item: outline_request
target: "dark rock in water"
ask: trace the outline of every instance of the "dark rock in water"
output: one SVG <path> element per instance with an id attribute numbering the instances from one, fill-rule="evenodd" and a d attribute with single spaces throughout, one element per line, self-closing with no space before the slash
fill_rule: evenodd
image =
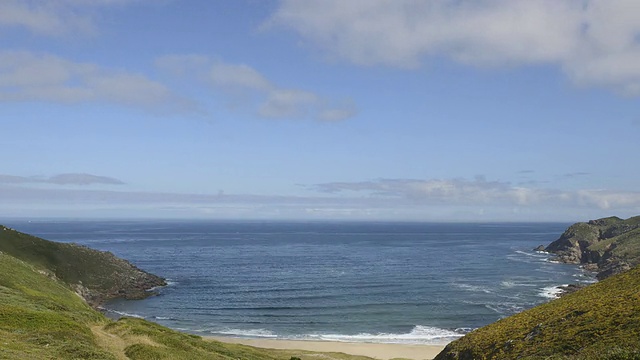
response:
<path id="1" fill-rule="evenodd" d="M 631 267 L 640 263 L 640 216 L 624 220 L 614 217 L 592 220 L 585 223 L 577 223 L 571 226 L 562 234 L 560 238 L 548 245 L 544 250 L 555 254 L 558 261 L 573 264 L 583 264 L 585 269 L 598 272 L 597 279 L 603 279 L 611 275 L 627 270 Z"/>
<path id="2" fill-rule="evenodd" d="M 570 284 L 568 285 L 558 286 L 558 288 L 563 291 L 558 295 L 561 297 L 579 290 L 587 286 L 586 284 Z"/>
<path id="3" fill-rule="evenodd" d="M 534 248 L 534 251 L 538 251 L 541 252 L 546 251 L 545 248 L 545 246 L 543 245 L 539 245 L 538 247 Z"/>

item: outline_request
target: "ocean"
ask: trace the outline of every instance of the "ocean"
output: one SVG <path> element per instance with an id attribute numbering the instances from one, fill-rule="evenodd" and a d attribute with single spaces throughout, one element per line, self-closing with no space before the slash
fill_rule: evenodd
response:
<path id="1" fill-rule="evenodd" d="M 558 294 L 557 285 L 579 282 L 594 282 L 593 278 L 576 266 L 554 263 L 550 255 L 533 251 L 534 247 L 556 240 L 569 224 L 549 223 L 438 224 L 428 223 L 311 222 L 134 221 L 9 221 L 4 225 L 50 240 L 82 244 L 96 249 L 110 251 L 147 271 L 167 278 L 170 285 L 157 289 L 159 296 L 137 301 L 114 300 L 104 305 L 107 314 L 141 317 L 172 328 L 200 335 L 316 340 L 424 344 L 444 344 L 472 330 L 552 299 Z"/>

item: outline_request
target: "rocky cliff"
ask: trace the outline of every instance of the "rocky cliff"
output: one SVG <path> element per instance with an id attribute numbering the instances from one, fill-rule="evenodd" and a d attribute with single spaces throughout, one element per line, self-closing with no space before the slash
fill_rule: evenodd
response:
<path id="1" fill-rule="evenodd" d="M 598 272 L 597 276 L 600 280 L 617 273 L 623 272 L 640 263 L 640 215 L 625 220 L 615 217 L 611 217 L 577 223 L 569 227 L 558 239 L 547 246 L 545 250 L 556 255 L 558 260 L 565 263 L 578 264 L 583 264 L 586 269 Z"/>
<path id="2" fill-rule="evenodd" d="M 108 300 L 120 297 L 130 299 L 140 299 L 154 294 L 148 290 L 156 287 L 166 285 L 165 279 L 142 270 L 125 260 L 117 257 L 109 252 L 94 250 L 77 244 L 53 242 L 16 231 L 0 225 L 0 251 L 21 260 L 39 266 L 42 273 L 60 280 L 67 284 L 91 306 L 96 307 Z"/>

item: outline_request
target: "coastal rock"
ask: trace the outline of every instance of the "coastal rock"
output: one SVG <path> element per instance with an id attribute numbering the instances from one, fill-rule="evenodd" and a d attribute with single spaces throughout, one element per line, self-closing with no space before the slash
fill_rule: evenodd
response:
<path id="1" fill-rule="evenodd" d="M 583 264 L 585 269 L 598 272 L 597 279 L 603 279 L 609 276 L 626 270 L 635 265 L 640 263 L 640 216 L 624 220 L 617 217 L 611 217 L 589 221 L 585 223 L 577 223 L 569 227 L 558 239 L 547 246 L 544 250 L 555 254 L 558 261 L 571 264 Z"/>
<path id="2" fill-rule="evenodd" d="M 94 250 L 82 245 L 49 241 L 4 227 L 4 231 L 0 232 L 0 250 L 16 258 L 36 265 L 50 276 L 64 282 L 90 305 L 96 308 L 106 301 L 114 298 L 141 299 L 154 295 L 153 288 L 166 285 L 165 279 L 142 270 L 125 260 L 117 257 L 109 252 Z"/>
<path id="3" fill-rule="evenodd" d="M 599 272 L 597 275 L 598 280 L 601 280 L 610 276 L 624 272 L 629 270 L 633 267 L 625 261 L 611 258 L 599 265 Z"/>
<path id="4" fill-rule="evenodd" d="M 558 288 L 563 291 L 558 295 L 561 297 L 569 294 L 579 290 L 588 285 L 584 284 L 569 284 L 567 285 L 558 286 Z"/>

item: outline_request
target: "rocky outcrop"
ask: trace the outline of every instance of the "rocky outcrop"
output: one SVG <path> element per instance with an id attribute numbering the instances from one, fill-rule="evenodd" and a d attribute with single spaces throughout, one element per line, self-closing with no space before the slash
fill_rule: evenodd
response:
<path id="1" fill-rule="evenodd" d="M 584 265 L 587 270 L 596 271 L 598 279 L 603 279 L 609 276 L 628 270 L 633 266 L 640 263 L 640 216 L 624 220 L 617 217 L 611 217 L 595 220 L 591 220 L 585 223 L 577 223 L 571 226 L 562 234 L 560 238 L 548 245 L 544 250 L 555 254 L 558 261 L 567 263 Z"/>
<path id="2" fill-rule="evenodd" d="M 90 305 L 95 308 L 108 300 L 116 298 L 141 299 L 154 295 L 153 288 L 166 285 L 165 279 L 140 269 L 126 260 L 117 257 L 109 252 L 96 250 L 77 244 L 53 242 L 16 231 L 12 229 L 0 226 L 0 250 L 14 257 L 37 266 L 49 276 L 64 282 Z"/>

